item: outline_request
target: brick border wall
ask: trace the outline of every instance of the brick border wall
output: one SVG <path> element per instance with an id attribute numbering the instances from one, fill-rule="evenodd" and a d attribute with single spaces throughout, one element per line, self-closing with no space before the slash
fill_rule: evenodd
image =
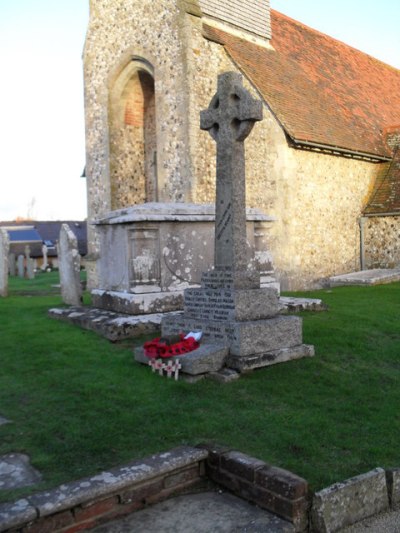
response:
<path id="1" fill-rule="evenodd" d="M 226 447 L 205 444 L 198 447 L 208 450 L 208 457 L 206 461 L 206 474 L 209 479 L 221 486 L 226 488 L 243 499 L 250 501 L 292 523 L 298 532 L 305 531 L 308 526 L 308 516 L 310 495 L 307 481 L 300 477 L 286 470 L 268 464 L 262 461 Z"/>
<path id="2" fill-rule="evenodd" d="M 226 447 L 207 443 L 195 447 L 183 446 L 118 467 L 91 477 L 62 485 L 53 490 L 37 493 L 25 499 L 0 505 L 0 532 L 27 533 L 75 533 L 124 516 L 150 505 L 190 490 L 209 488 L 211 482 L 264 509 L 292 523 L 296 532 L 311 531 L 334 531 L 343 520 L 343 525 L 349 525 L 349 512 L 360 520 L 374 512 L 400 508 L 400 467 L 388 470 L 378 469 L 336 484 L 312 495 L 306 480 L 290 472 Z M 371 500 L 375 506 L 375 511 L 371 511 Z"/>
<path id="3" fill-rule="evenodd" d="M 120 517 L 188 490 L 204 486 L 205 478 L 205 460 L 208 455 L 207 451 L 186 446 L 182 446 L 167 452 L 154 455 L 140 461 L 136 461 L 89 478 L 65 484 L 53 490 L 37 493 L 25 499 L 0 505 L 0 531 L 24 533 L 71 533 L 95 527 L 100 524 Z"/>

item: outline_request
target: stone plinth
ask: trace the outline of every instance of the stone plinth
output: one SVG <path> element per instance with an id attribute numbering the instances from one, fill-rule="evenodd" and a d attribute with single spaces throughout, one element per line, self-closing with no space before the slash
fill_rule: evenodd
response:
<path id="1" fill-rule="evenodd" d="M 184 313 L 187 318 L 198 320 L 216 320 L 239 321 L 258 320 L 273 317 L 277 315 L 279 310 L 279 300 L 277 291 L 271 288 L 255 289 L 246 290 L 225 288 L 215 289 L 202 288 L 200 289 L 189 289 L 185 291 L 185 296 Z"/>
<path id="2" fill-rule="evenodd" d="M 311 357 L 315 355 L 314 348 L 312 345 L 301 344 L 296 346 L 287 348 L 283 348 L 263 353 L 257 353 L 244 356 L 239 356 L 229 355 L 226 361 L 226 365 L 230 368 L 242 372 L 289 361 L 306 357 Z"/>
<path id="3" fill-rule="evenodd" d="M 162 336 L 175 335 L 182 332 L 195 331 L 202 331 L 203 335 L 202 340 L 203 346 L 210 344 L 220 344 L 229 348 L 229 355 L 226 360 L 226 366 L 242 371 L 268 366 L 277 363 L 314 355 L 314 350 L 312 346 L 302 344 L 302 319 L 294 316 L 278 316 L 268 319 L 248 321 L 206 320 L 189 318 L 183 313 L 164 317 L 162 321 Z"/>
<path id="4" fill-rule="evenodd" d="M 214 234 L 215 206 L 206 204 L 201 205 L 184 203 L 152 203 L 138 205 L 112 212 L 95 223 L 100 239 L 101 254 L 97 262 L 98 286 L 92 291 L 92 305 L 102 309 L 132 314 L 139 314 L 169 312 L 183 309 L 183 289 L 200 286 L 203 272 L 212 267 L 214 259 Z M 259 237 L 260 233 L 268 234 L 268 225 L 274 220 L 254 209 L 247 209 L 245 227 L 246 243 L 243 252 L 251 267 L 267 274 L 271 274 L 271 264 L 265 260 L 265 241 Z"/>
<path id="5" fill-rule="evenodd" d="M 181 311 L 183 304 L 183 291 L 176 291 L 156 292 L 137 294 L 113 291 L 109 291 L 94 289 L 91 293 L 93 307 L 110 311 L 132 315 L 138 315 L 160 313 L 176 311 Z"/>
<path id="6" fill-rule="evenodd" d="M 211 372 L 218 372 L 224 365 L 229 351 L 227 347 L 221 344 L 213 344 L 209 343 L 202 345 L 197 349 L 182 356 L 172 357 L 171 360 L 179 360 L 181 364 L 181 371 L 187 374 L 195 376 Z M 136 361 L 141 363 L 148 364 L 149 358 L 145 355 L 142 347 L 139 347 L 134 350 L 134 356 Z"/>

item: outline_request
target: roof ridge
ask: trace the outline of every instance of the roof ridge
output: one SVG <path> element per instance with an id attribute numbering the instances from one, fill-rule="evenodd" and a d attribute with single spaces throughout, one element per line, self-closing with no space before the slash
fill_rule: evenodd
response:
<path id="1" fill-rule="evenodd" d="M 273 15 L 278 15 L 278 16 L 286 19 L 295 25 L 303 28 L 308 31 L 310 31 L 317 35 L 333 41 L 348 49 L 350 49 L 358 53 L 368 57 L 374 61 L 379 63 L 387 67 L 396 71 L 400 71 L 400 69 L 391 65 L 367 52 L 363 51 L 355 46 L 351 45 L 336 37 L 335 37 L 316 29 L 281 12 L 271 8 L 271 20 L 272 34 L 271 43 L 273 46 L 274 34 L 274 30 L 273 26 L 274 22 Z"/>

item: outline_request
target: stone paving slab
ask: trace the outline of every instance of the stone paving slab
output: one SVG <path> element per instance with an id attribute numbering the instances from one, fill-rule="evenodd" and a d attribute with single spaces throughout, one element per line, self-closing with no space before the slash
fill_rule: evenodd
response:
<path id="1" fill-rule="evenodd" d="M 67 308 L 53 308 L 48 311 L 50 317 L 68 322 L 86 329 L 94 331 L 99 334 L 112 341 L 116 341 L 136 337 L 141 335 L 159 331 L 163 315 L 162 313 L 141 315 L 131 315 L 90 307 L 71 306 Z M 175 314 L 173 312 L 164 315 Z"/>
<path id="2" fill-rule="evenodd" d="M 29 486 L 38 483 L 41 479 L 40 473 L 30 465 L 28 456 L 24 454 L 14 453 L 10 453 L 0 457 L 0 490 L 7 490 Z"/>
<path id="3" fill-rule="evenodd" d="M 328 280 L 330 287 L 353 285 L 359 285 L 364 286 L 390 283 L 400 280 L 400 268 L 393 269 L 372 269 L 340 275 L 332 277 Z"/>
<path id="4" fill-rule="evenodd" d="M 10 422 L 10 420 L 9 420 L 4 417 L 0 416 L 0 426 L 6 424 Z"/>
<path id="5" fill-rule="evenodd" d="M 279 303 L 281 307 L 281 312 L 286 313 L 290 312 L 311 311 L 313 312 L 318 311 L 326 311 L 328 308 L 326 304 L 320 299 L 306 298 L 290 297 L 280 296 Z"/>
<path id="6" fill-rule="evenodd" d="M 160 313 L 136 315 L 124 314 L 93 307 L 73 306 L 63 308 L 53 308 L 48 311 L 49 317 L 65 321 L 83 328 L 94 331 L 99 334 L 112 341 L 116 341 L 139 336 L 145 334 L 158 332 L 161 328 L 161 321 L 163 316 L 176 315 L 177 312 Z M 281 297 L 279 300 L 280 313 L 307 311 L 313 311 L 326 310 L 327 308 L 320 299 L 313 299 L 289 297 Z"/>
<path id="7" fill-rule="evenodd" d="M 21 499 L 10 504 L 6 503 L 0 505 L 0 531 L 7 531 L 7 530 L 18 526 L 22 523 L 28 522 L 37 518 L 37 510 L 33 507 L 27 499 Z"/>
<path id="8" fill-rule="evenodd" d="M 206 532 L 225 533 L 291 533 L 295 531 L 292 524 L 239 498 L 228 493 L 208 492 L 198 494 L 179 496 L 134 513 L 126 518 L 109 523 L 91 530 L 96 533 L 147 533 L 151 532 L 164 533 L 202 533 Z"/>

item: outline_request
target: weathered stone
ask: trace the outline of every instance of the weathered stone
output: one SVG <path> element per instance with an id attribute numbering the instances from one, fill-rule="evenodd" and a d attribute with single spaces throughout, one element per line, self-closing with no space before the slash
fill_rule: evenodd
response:
<path id="1" fill-rule="evenodd" d="M 295 313 L 303 311 L 326 311 L 329 307 L 320 299 L 305 298 L 291 297 L 283 297 L 282 295 L 279 299 L 280 311 L 282 313 Z"/>
<path id="2" fill-rule="evenodd" d="M 314 496 L 312 506 L 312 523 L 315 531 L 319 533 L 328 533 L 336 531 L 344 527 L 355 523 L 363 519 L 387 510 L 389 506 L 385 472 L 381 467 L 366 473 L 333 485 L 318 492 Z"/>
<path id="3" fill-rule="evenodd" d="M 230 345 L 230 354 L 233 356 L 244 356 L 277 350 L 287 348 L 292 348 L 302 344 L 302 321 L 299 317 L 291 316 L 279 316 L 268 320 L 234 323 Z"/>
<path id="4" fill-rule="evenodd" d="M 209 344 L 201 344 L 200 347 L 193 351 L 180 356 L 170 358 L 173 360 L 178 360 L 181 364 L 181 372 L 192 375 L 197 375 L 220 370 L 224 364 L 226 358 L 228 354 L 228 348 L 225 346 Z M 149 358 L 145 355 L 142 346 L 134 349 L 135 360 L 141 363 L 148 364 Z"/>
<path id="5" fill-rule="evenodd" d="M 17 265 L 18 275 L 20 278 L 24 278 L 25 276 L 25 263 L 24 265 L 25 259 L 23 255 L 19 255 L 17 259 Z"/>
<path id="6" fill-rule="evenodd" d="M 184 310 L 185 316 L 198 320 L 233 321 L 259 320 L 265 318 L 269 318 L 277 315 L 279 308 L 278 292 L 272 288 L 240 290 L 236 289 L 222 288 L 224 289 L 187 289 L 185 292 L 185 301 Z"/>
<path id="7" fill-rule="evenodd" d="M 26 499 L 21 499 L 11 503 L 0 504 L 0 530 L 3 531 L 20 526 L 37 518 L 37 512 L 34 506 Z"/>
<path id="8" fill-rule="evenodd" d="M 9 246 L 10 248 L 8 232 L 4 228 L 0 228 L 0 297 L 8 297 L 8 287 L 9 265 Z"/>
<path id="9" fill-rule="evenodd" d="M 68 322 L 97 333 L 112 341 L 116 341 L 129 338 L 134 338 L 144 334 L 155 333 L 159 331 L 163 315 L 160 313 L 156 314 L 136 315 L 128 315 L 91 307 L 85 307 L 74 306 L 67 308 L 51 308 L 48 313 L 50 317 Z"/>
<path id="10" fill-rule="evenodd" d="M 400 468 L 395 468 L 393 469 L 386 470 L 386 477 L 389 497 L 390 507 L 397 509 L 400 507 Z"/>
<path id="11" fill-rule="evenodd" d="M 104 251 L 97 260 L 98 284 L 92 292 L 92 302 L 94 306 L 119 312 L 135 314 L 167 312 L 183 308 L 183 289 L 199 286 L 202 272 L 210 268 L 213 262 L 213 251 L 215 206 L 177 203 L 161 203 L 151 202 L 112 212 L 95 223 L 100 239 L 100 247 Z M 258 234 L 260 227 L 272 219 L 253 209 L 247 209 L 246 240 L 246 247 L 250 250 L 249 255 L 262 254 L 265 242 Z M 252 261 L 251 268 L 256 268 L 256 261 Z"/>
<path id="12" fill-rule="evenodd" d="M 212 372 L 208 374 L 207 378 L 208 378 L 219 383 L 228 383 L 235 380 L 239 379 L 240 375 L 238 372 L 230 368 L 223 368 L 217 372 Z"/>
<path id="13" fill-rule="evenodd" d="M 46 244 L 43 244 L 42 247 L 42 253 L 43 259 L 42 263 L 41 268 L 42 271 L 46 271 L 47 267 L 49 266 L 48 263 L 48 248 Z"/>
<path id="14" fill-rule="evenodd" d="M 113 291 L 106 291 L 98 289 L 94 289 L 91 293 L 93 306 L 98 308 L 127 314 L 136 315 L 163 313 L 181 310 L 183 305 L 183 291 L 175 291 L 155 292 L 136 294 Z"/>
<path id="15" fill-rule="evenodd" d="M 179 377 L 179 379 L 187 383 L 192 384 L 198 383 L 200 381 L 204 380 L 206 376 L 205 374 L 194 375 L 184 374 L 180 374 Z"/>
<path id="16" fill-rule="evenodd" d="M 394 214 L 393 216 L 367 217 L 361 220 L 362 225 L 364 229 L 364 268 L 369 269 L 386 269 L 390 271 L 397 268 L 400 263 L 400 256 L 398 244 L 398 229 L 400 220 L 399 216 Z M 397 149 L 397 161 L 400 153 Z"/>
<path id="17" fill-rule="evenodd" d="M 159 477 L 180 468 L 187 467 L 207 458 L 208 451 L 186 446 L 182 446 L 166 452 L 158 454 L 103 472 L 91 477 L 64 484 L 53 490 L 34 494 L 29 499 L 30 503 L 36 508 L 41 516 L 46 516 L 66 509 L 78 504 L 83 504 L 98 498 L 109 495 L 111 486 L 114 493 L 129 487 L 133 484 Z"/>
<path id="18" fill-rule="evenodd" d="M 10 276 L 16 276 L 16 271 L 17 273 L 16 266 L 16 257 L 14 253 L 9 253 L 9 272 Z"/>
<path id="19" fill-rule="evenodd" d="M 6 424 L 10 422 L 9 420 L 4 417 L 0 416 L 0 425 Z"/>
<path id="20" fill-rule="evenodd" d="M 31 254 L 31 250 L 29 245 L 26 245 L 24 249 L 25 259 L 25 271 L 27 279 L 34 279 L 34 264 L 32 259 L 30 255 Z"/>
<path id="21" fill-rule="evenodd" d="M 59 270 L 60 274 L 61 290 L 63 300 L 66 304 L 73 305 L 80 305 L 82 297 L 82 288 L 80 280 L 80 258 L 78 248 L 77 238 L 67 224 L 62 224 L 59 237 L 58 248 Z"/>
<path id="22" fill-rule="evenodd" d="M 262 117 L 262 103 L 252 98 L 251 94 L 242 86 L 242 76 L 234 72 L 226 72 L 218 76 L 218 88 L 207 110 L 201 112 L 200 119 L 200 128 L 208 131 L 217 144 L 216 208 L 215 231 L 215 249 L 214 262 L 216 270 L 231 269 L 234 277 L 234 285 L 236 289 L 246 285 L 247 259 L 245 253 L 246 248 L 245 173 L 244 141 L 250 133 L 256 121 L 260 121 Z M 259 287 L 259 281 L 253 285 Z"/>
<path id="23" fill-rule="evenodd" d="M 293 360 L 305 357 L 312 357 L 315 355 L 314 346 L 310 345 L 303 344 L 289 348 L 284 348 L 269 352 L 244 356 L 237 356 L 229 355 L 226 361 L 226 365 L 230 368 L 235 369 L 242 373 L 247 371 Z"/>
<path id="24" fill-rule="evenodd" d="M 165 317 L 162 322 L 162 335 L 166 336 L 188 331 L 202 331 L 204 342 L 215 342 L 225 344 L 230 347 L 230 354 L 234 356 L 248 356 L 252 354 L 258 354 L 301 345 L 302 341 L 302 322 L 299 317 L 291 316 L 280 316 L 265 320 L 242 322 L 218 322 L 211 320 L 196 320 L 186 317 L 181 313 L 174 316 Z"/>
<path id="25" fill-rule="evenodd" d="M 34 268 L 34 261 L 33 259 L 29 257 L 30 258 L 26 259 L 26 275 L 28 279 L 34 279 L 35 275 Z"/>
<path id="26" fill-rule="evenodd" d="M 400 280 L 400 268 L 384 269 L 378 268 L 345 274 L 332 277 L 328 280 L 331 287 L 351 285 L 357 285 L 364 286 L 390 283 Z"/>
<path id="27" fill-rule="evenodd" d="M 41 474 L 30 465 L 29 458 L 26 454 L 11 453 L 1 456 L 0 457 L 0 490 L 19 488 L 36 484 L 41 480 Z"/>

